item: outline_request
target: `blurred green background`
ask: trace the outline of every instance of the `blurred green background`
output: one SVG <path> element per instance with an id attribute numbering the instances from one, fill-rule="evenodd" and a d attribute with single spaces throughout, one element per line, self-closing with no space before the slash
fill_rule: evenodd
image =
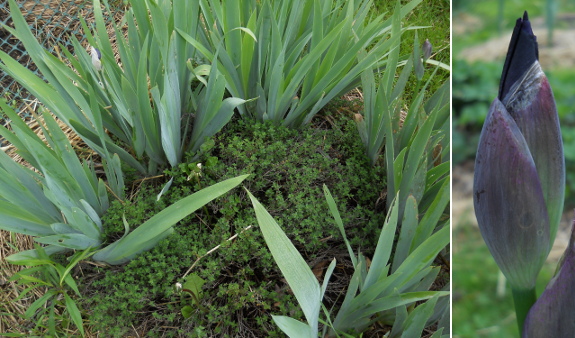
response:
<path id="1" fill-rule="evenodd" d="M 473 161 L 481 128 L 491 103 L 496 96 L 504 60 L 515 21 L 527 10 L 539 43 L 540 61 L 552 87 L 560 116 L 567 172 L 566 210 L 571 217 L 575 201 L 575 121 L 575 1 L 541 1 L 498 0 L 470 1 L 454 0 L 452 21 L 453 85 L 453 197 L 453 337 L 518 337 L 518 332 L 510 288 L 504 283 L 497 267 L 482 239 L 476 224 L 472 203 Z M 554 272 L 559 252 L 554 252 L 538 278 L 538 295 L 542 291 Z"/>

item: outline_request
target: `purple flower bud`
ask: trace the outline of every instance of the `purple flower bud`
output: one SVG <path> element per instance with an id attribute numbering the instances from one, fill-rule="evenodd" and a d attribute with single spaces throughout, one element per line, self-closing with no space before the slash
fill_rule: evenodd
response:
<path id="1" fill-rule="evenodd" d="M 572 227 L 571 239 L 563 257 L 563 261 L 557 274 L 550 282 L 541 296 L 531 308 L 526 318 L 523 333 L 523 338 L 552 337 L 572 337 L 575 331 L 575 238 L 575 220 Z"/>
<path id="2" fill-rule="evenodd" d="M 97 71 L 101 70 L 102 66 L 101 61 L 101 52 L 96 48 L 92 46 L 91 45 L 90 51 L 91 49 L 91 53 L 92 63 L 93 65 Z"/>
<path id="3" fill-rule="evenodd" d="M 503 71 L 498 98 L 492 104 L 481 133 L 476 159 L 474 186 L 474 201 L 475 211 L 482 235 L 492 255 L 512 286 L 517 289 L 530 289 L 534 287 L 537 275 L 548 254 L 556 234 L 563 207 L 565 177 L 564 158 L 558 117 L 552 92 L 546 77 L 542 71 L 538 59 L 537 43 L 526 14 L 518 20 L 512 37 Z"/>
<path id="4" fill-rule="evenodd" d="M 432 44 L 428 41 L 430 40 L 426 39 L 422 46 L 423 54 L 423 60 L 424 62 L 429 59 L 432 53 Z"/>
<path id="5" fill-rule="evenodd" d="M 538 62 L 538 47 L 536 37 L 533 33 L 527 12 L 525 12 L 523 19 L 519 18 L 516 23 L 509 46 L 500 82 L 499 99 L 503 101 L 504 97 L 508 94 L 511 87 L 514 84 L 522 77 L 526 70 L 530 68 L 536 62 Z"/>
<path id="6" fill-rule="evenodd" d="M 529 289 L 534 285 L 536 277 L 549 252 L 549 231 L 548 216 L 542 189 L 534 161 L 527 144 L 517 125 L 501 102 L 496 98 L 490 109 L 481 134 L 476 158 L 474 184 L 474 200 L 475 212 L 482 235 L 490 251 L 498 265 L 512 285 L 521 289 Z"/>

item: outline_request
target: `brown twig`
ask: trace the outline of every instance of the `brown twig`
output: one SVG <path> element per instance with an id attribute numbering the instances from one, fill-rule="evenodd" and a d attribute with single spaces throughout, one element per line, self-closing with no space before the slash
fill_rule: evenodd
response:
<path id="1" fill-rule="evenodd" d="M 190 267 L 182 277 L 182 279 L 186 277 L 201 259 L 212 253 L 221 247 L 222 244 L 220 244 L 210 250 L 205 254 L 197 258 L 196 260 Z M 232 236 L 226 240 L 226 242 L 234 240 L 234 239 L 247 230 L 253 227 L 250 225 L 242 230 L 242 231 Z"/>

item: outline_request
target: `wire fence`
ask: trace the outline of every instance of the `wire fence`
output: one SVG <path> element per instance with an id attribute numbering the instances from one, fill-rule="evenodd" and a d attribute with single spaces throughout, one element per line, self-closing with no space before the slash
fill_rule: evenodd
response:
<path id="1" fill-rule="evenodd" d="M 50 52 L 55 54 L 57 48 L 66 48 L 74 55 L 71 37 L 75 36 L 86 48 L 87 42 L 83 33 L 80 18 L 84 18 L 89 26 L 93 19 L 93 9 L 92 0 L 17 0 L 18 5 L 33 33 L 41 44 Z M 13 27 L 8 0 L 0 0 L 0 27 L 0 49 L 41 77 L 42 76 L 28 54 L 21 42 L 2 25 Z M 20 112 L 24 117 L 28 117 L 27 108 L 34 106 L 36 102 L 32 94 L 25 89 L 6 73 L 0 69 L 0 85 L 2 97 Z M 112 14 L 107 16 L 108 25 L 122 14 L 121 1 L 111 2 Z"/>

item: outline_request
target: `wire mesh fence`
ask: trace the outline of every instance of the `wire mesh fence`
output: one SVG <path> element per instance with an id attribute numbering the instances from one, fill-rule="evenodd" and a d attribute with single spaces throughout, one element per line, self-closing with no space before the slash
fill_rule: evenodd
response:
<path id="1" fill-rule="evenodd" d="M 89 25 L 93 17 L 92 0 L 17 0 L 18 5 L 33 33 L 41 44 L 51 53 L 56 54 L 56 48 L 66 48 L 74 55 L 71 39 L 73 35 L 86 47 L 87 43 L 83 33 L 80 18 L 84 18 Z M 35 98 L 25 89 L 6 73 L 0 70 L 0 85 L 2 97 L 26 117 L 27 113 L 27 107 L 35 105 Z M 0 24 L 0 49 L 25 66 L 40 76 L 42 76 L 33 63 L 21 42 Z M 13 27 L 8 0 L 0 0 L 0 22 L 5 25 Z M 110 2 L 111 14 L 107 16 L 108 24 L 116 20 L 118 16 L 122 14 L 122 1 Z"/>

